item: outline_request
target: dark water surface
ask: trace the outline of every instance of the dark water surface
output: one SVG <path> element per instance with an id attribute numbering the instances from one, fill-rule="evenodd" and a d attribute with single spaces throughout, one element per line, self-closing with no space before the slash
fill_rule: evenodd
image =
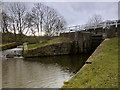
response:
<path id="1" fill-rule="evenodd" d="M 89 55 L 67 55 L 65 56 L 58 56 L 48 57 L 30 58 L 25 59 L 23 58 L 15 58 L 3 59 L 2 62 L 2 84 L 3 88 L 59 88 L 63 85 L 63 81 L 67 81 L 72 77 L 73 77 L 75 73 L 79 70 L 87 59 Z"/>

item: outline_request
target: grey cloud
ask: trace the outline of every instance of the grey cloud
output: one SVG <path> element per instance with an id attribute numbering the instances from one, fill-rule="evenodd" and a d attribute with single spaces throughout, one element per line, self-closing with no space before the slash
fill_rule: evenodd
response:
<path id="1" fill-rule="evenodd" d="M 118 19 L 118 3 L 116 2 L 45 2 L 43 3 L 49 6 L 54 8 L 55 9 L 66 19 L 68 26 L 76 25 L 80 25 L 85 24 L 92 15 L 96 14 L 100 14 L 103 18 L 105 20 L 114 20 Z M 30 7 L 30 8 L 34 6 L 33 4 L 35 3 L 25 3 L 26 5 Z"/>
<path id="2" fill-rule="evenodd" d="M 60 3 L 59 2 L 55 3 L 48 3 L 46 4 L 54 8 L 60 12 L 60 14 L 64 16 L 67 21 L 68 25 L 72 25 L 85 24 L 92 15 L 96 14 L 100 14 L 102 16 L 104 20 L 114 20 L 118 19 L 118 3 L 116 2 L 60 2 Z"/>

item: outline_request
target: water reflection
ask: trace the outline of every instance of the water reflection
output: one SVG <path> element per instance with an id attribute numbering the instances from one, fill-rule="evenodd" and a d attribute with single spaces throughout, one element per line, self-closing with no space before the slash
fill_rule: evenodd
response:
<path id="1" fill-rule="evenodd" d="M 63 85 L 63 81 L 66 81 L 70 79 L 82 66 L 89 55 L 75 55 L 73 56 L 62 56 L 44 57 L 35 58 L 21 59 L 23 58 L 15 59 L 17 58 L 12 59 L 12 58 L 7 60 L 3 60 L 2 65 L 2 77 L 3 85 L 2 83 L 3 88 L 58 88 L 62 86 Z"/>

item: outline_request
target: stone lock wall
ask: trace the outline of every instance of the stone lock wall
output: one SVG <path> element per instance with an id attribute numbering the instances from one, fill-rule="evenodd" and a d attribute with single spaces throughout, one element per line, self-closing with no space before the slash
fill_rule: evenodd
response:
<path id="1" fill-rule="evenodd" d="M 95 34 L 103 34 L 104 32 L 103 33 L 103 28 L 98 28 L 96 29 L 95 30 Z"/>
<path id="2" fill-rule="evenodd" d="M 118 24 L 118 26 L 117 30 L 115 26 L 112 26 L 108 29 L 106 29 L 98 28 L 94 30 L 95 29 L 91 29 L 86 31 L 79 31 L 66 33 L 62 33 L 61 32 L 60 37 L 68 37 L 72 39 L 72 42 L 61 43 L 49 45 L 42 47 L 37 48 L 33 50 L 26 50 L 24 51 L 24 55 L 25 57 L 40 56 L 46 56 L 59 55 L 72 54 L 85 53 L 94 51 L 104 39 L 105 38 L 107 37 L 108 38 L 115 37 L 118 30 L 119 33 L 120 26 Z M 105 34 L 105 37 L 104 36 Z"/>
<path id="3" fill-rule="evenodd" d="M 90 50 L 91 46 L 91 39 L 90 41 L 91 33 L 90 32 L 82 31 L 77 31 L 75 32 L 71 32 L 67 34 L 66 33 L 62 33 L 61 36 L 63 36 L 71 38 L 73 41 L 73 45 L 72 43 L 73 47 L 72 45 L 72 51 L 70 52 L 75 54 L 80 53 L 86 53 Z"/>
<path id="4" fill-rule="evenodd" d="M 47 56 L 60 55 L 70 54 L 72 46 L 71 48 L 72 44 L 72 42 L 63 42 L 65 43 L 61 43 L 49 45 L 45 46 L 30 50 L 24 50 L 24 55 L 22 56 L 27 57 L 32 57 L 35 56 L 33 57 L 43 56 Z"/>
<path id="5" fill-rule="evenodd" d="M 120 37 L 120 25 L 118 25 L 117 30 L 118 33 L 117 34 L 118 37 Z"/>
<path id="6" fill-rule="evenodd" d="M 97 48 L 97 45 L 98 47 L 100 43 L 104 40 L 102 35 L 101 34 L 97 34 L 95 35 L 91 35 L 91 49 L 92 51 Z"/>
<path id="7" fill-rule="evenodd" d="M 111 27 L 107 29 L 105 28 L 106 29 L 101 28 L 91 29 L 83 31 L 79 31 L 66 33 L 62 33 L 60 36 L 68 37 L 72 39 L 73 41 L 72 52 L 70 53 L 76 53 L 74 54 L 79 53 L 85 53 L 96 49 L 99 44 L 106 38 L 111 38 L 117 36 L 117 32 L 119 32 L 120 26 L 119 24 L 117 28 L 115 26 L 111 26 Z"/>
<path id="8" fill-rule="evenodd" d="M 112 26 L 108 29 L 106 29 L 106 34 L 107 38 L 111 38 L 116 36 L 116 27 L 114 26 Z"/>
<path id="9" fill-rule="evenodd" d="M 69 33 L 60 33 L 60 36 L 63 37 L 68 37 Z"/>
<path id="10" fill-rule="evenodd" d="M 91 47 L 90 43 L 91 44 L 90 38 L 91 34 L 89 32 L 85 32 L 79 31 L 77 32 L 76 33 L 75 42 L 77 42 L 76 45 L 77 45 L 78 53 L 85 53 L 90 50 L 90 45 Z"/>

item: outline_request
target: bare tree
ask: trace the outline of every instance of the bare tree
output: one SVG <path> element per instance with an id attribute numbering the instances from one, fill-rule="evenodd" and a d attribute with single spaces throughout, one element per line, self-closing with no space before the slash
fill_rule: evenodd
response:
<path id="1" fill-rule="evenodd" d="M 38 37 L 40 35 L 40 31 L 42 36 L 43 28 L 43 23 L 44 11 L 45 5 L 41 4 L 42 3 L 37 3 L 37 5 L 36 3 L 32 9 L 32 15 L 31 13 L 33 20 L 34 18 L 33 23 L 34 21 L 34 27 L 35 25 L 38 32 Z"/>
<path id="2" fill-rule="evenodd" d="M 14 34 L 14 40 L 17 41 L 22 42 L 22 37 L 23 39 L 24 34 L 27 34 L 29 29 L 28 28 L 28 23 L 27 25 L 26 21 L 27 7 L 23 4 L 25 3 L 18 3 L 14 2 L 16 3 L 11 3 L 6 5 L 5 8 L 6 6 L 5 10 L 9 18 L 8 23 L 8 30 Z"/>
<path id="3" fill-rule="evenodd" d="M 38 32 L 38 36 L 39 36 L 41 32 L 41 36 L 43 31 L 46 35 L 50 36 L 57 35 L 61 29 L 62 30 L 66 25 L 66 23 L 63 17 L 58 14 L 56 10 L 45 5 L 41 3 L 39 3 L 35 4 L 33 8 L 32 7 L 31 12 L 27 12 L 27 10 L 26 6 L 22 3 L 10 3 L 8 6 L 7 10 L 4 10 L 8 13 L 3 13 L 4 19 L 4 26 L 5 26 L 3 31 L 6 32 L 4 31 L 9 31 L 15 34 L 15 38 L 18 33 L 21 37 L 24 34 L 25 35 L 29 34 L 30 36 L 30 34 L 35 36 Z M 8 28 L 5 28 L 6 27 Z"/>
<path id="4" fill-rule="evenodd" d="M 94 26 L 98 26 L 102 21 L 102 16 L 98 14 L 93 15 L 88 21 L 87 24 L 89 27 Z"/>
<path id="5" fill-rule="evenodd" d="M 27 28 L 25 18 L 27 11 L 27 10 L 26 6 L 22 3 L 13 3 L 9 5 L 7 9 L 8 9 L 8 13 L 10 18 L 11 26 L 12 26 L 11 29 L 12 31 L 13 29 L 14 33 L 19 33 L 21 35 L 26 31 L 23 31 Z"/>
<path id="6" fill-rule="evenodd" d="M 34 17 L 29 13 L 27 13 L 25 19 L 26 23 L 25 21 L 25 24 L 27 28 L 25 35 L 27 35 L 27 33 L 31 34 L 32 36 L 33 32 L 34 25 L 33 21 L 34 23 Z"/>
<path id="7" fill-rule="evenodd" d="M 47 36 L 52 36 L 56 34 L 58 34 L 59 31 L 63 29 L 62 28 L 66 25 L 66 23 L 62 16 L 59 15 L 56 11 L 55 9 L 54 11 L 54 9 L 47 6 L 43 4 L 39 3 L 37 3 L 37 5 L 36 3 L 32 9 L 31 15 L 32 21 L 31 19 L 32 23 L 32 27 L 34 27 L 34 30 L 37 29 L 38 35 L 39 37 L 41 31 L 41 36 L 43 31 Z"/>
<path id="8" fill-rule="evenodd" d="M 0 26 L 1 24 L 0 29 L 0 36 L 2 32 L 2 8 L 3 2 L 0 2 Z"/>
<path id="9" fill-rule="evenodd" d="M 9 17 L 3 10 L 2 12 L 2 17 L 1 24 L 2 32 L 4 33 L 8 33 L 9 31 L 8 32 L 8 27 L 9 23 L 8 23 L 10 18 Z"/>
<path id="10" fill-rule="evenodd" d="M 44 22 L 44 30 L 46 35 L 48 36 L 52 36 L 58 34 L 58 32 L 64 28 L 66 24 L 66 23 L 62 16 L 58 15 L 58 14 L 54 9 L 47 6 L 45 11 Z"/>

